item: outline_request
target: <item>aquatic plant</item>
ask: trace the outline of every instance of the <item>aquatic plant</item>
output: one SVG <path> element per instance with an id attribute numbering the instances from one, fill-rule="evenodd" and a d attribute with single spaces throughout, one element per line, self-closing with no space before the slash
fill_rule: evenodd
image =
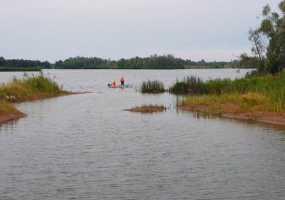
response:
<path id="1" fill-rule="evenodd" d="M 156 81 L 146 81 L 142 83 L 140 90 L 143 93 L 161 93 L 165 92 L 165 88 L 163 83 L 160 81 L 154 80 Z"/>

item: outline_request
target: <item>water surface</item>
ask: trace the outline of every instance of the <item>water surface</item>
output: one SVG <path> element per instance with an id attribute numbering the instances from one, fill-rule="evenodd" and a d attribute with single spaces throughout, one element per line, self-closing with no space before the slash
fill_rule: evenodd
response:
<path id="1" fill-rule="evenodd" d="M 234 70 L 174 70 L 168 71 L 148 70 L 48 70 L 43 73 L 54 79 L 66 89 L 74 91 L 89 91 L 93 93 L 69 96 L 28 103 L 18 104 L 19 109 L 29 115 L 24 119 L 0 126 L 0 200 L 20 200 L 111 199 L 180 199 L 206 199 L 283 200 L 285 195 L 285 136 L 284 131 L 257 124 L 243 123 L 231 120 L 198 118 L 191 113 L 182 113 L 175 110 L 176 97 L 167 94 L 159 95 L 142 95 L 136 91 L 136 87 L 144 80 L 160 79 L 168 85 L 188 75 L 198 75 L 203 79 L 244 77 L 245 69 L 238 73 Z M 165 104 L 169 109 L 166 113 L 150 115 L 131 113 L 122 110 L 134 106 L 149 103 Z M 119 79 L 122 74 L 129 83 L 135 86 L 131 89 L 108 89 L 105 84 L 112 79 Z M 0 73 L 1 82 L 11 80 L 14 75 L 21 77 L 23 73 L 10 73 Z"/>

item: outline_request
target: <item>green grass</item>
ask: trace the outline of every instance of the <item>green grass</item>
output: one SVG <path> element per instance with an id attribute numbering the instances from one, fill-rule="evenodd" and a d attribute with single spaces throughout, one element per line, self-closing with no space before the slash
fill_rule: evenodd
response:
<path id="1" fill-rule="evenodd" d="M 228 102 L 239 103 L 241 106 L 243 103 L 242 95 L 253 94 L 258 98 L 262 96 L 266 99 L 266 104 L 264 101 L 261 106 L 261 104 L 259 101 L 255 103 L 253 102 L 251 106 L 259 105 L 260 107 L 264 106 L 264 110 L 276 112 L 285 112 L 285 72 L 276 75 L 250 76 L 242 79 L 236 80 L 213 80 L 205 82 L 201 81 L 195 81 L 194 85 L 191 81 L 191 84 L 186 81 L 178 82 L 174 85 L 170 91 L 173 93 L 178 94 L 183 90 L 182 94 L 191 94 L 196 96 L 194 97 L 190 97 L 185 101 L 192 104 L 199 101 L 211 102 L 212 104 L 217 103 Z M 178 86 L 181 84 L 185 84 L 187 89 L 181 90 Z M 200 95 L 206 95 L 201 97 Z"/>
<path id="2" fill-rule="evenodd" d="M 159 81 L 155 80 L 156 81 L 146 81 L 142 83 L 140 90 L 143 93 L 149 93 L 156 94 L 165 92 L 165 88 L 163 83 Z"/>
<path id="3" fill-rule="evenodd" d="M 24 101 L 31 100 L 56 96 L 66 93 L 59 87 L 57 83 L 52 80 L 47 78 L 42 75 L 39 76 L 27 77 L 26 77 L 22 79 L 15 79 L 12 81 L 6 84 L 1 85 L 0 88 L 0 100 L 4 100 L 12 102 L 20 102 Z"/>

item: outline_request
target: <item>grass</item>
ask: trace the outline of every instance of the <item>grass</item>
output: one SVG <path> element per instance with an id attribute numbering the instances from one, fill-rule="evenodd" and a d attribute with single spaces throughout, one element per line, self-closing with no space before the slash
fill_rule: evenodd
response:
<path id="1" fill-rule="evenodd" d="M 126 110 L 132 112 L 147 113 L 155 113 L 162 112 L 166 111 L 166 107 L 161 105 L 143 105 L 143 106 L 131 108 L 132 109 L 128 109 Z"/>
<path id="2" fill-rule="evenodd" d="M 243 105 L 244 101 L 244 97 L 249 96 L 252 98 L 256 98 L 256 102 L 252 101 L 252 106 L 256 105 L 261 102 L 258 99 L 265 96 L 267 103 L 263 105 L 265 110 L 276 112 L 285 112 L 285 72 L 276 75 L 250 76 L 242 79 L 234 80 L 212 80 L 205 82 L 199 80 L 189 79 L 175 83 L 175 85 L 169 90 L 175 94 L 190 94 L 195 96 L 189 97 L 184 101 L 191 103 L 199 102 L 202 101 L 206 102 L 207 101 L 213 104 L 217 103 L 229 102 L 238 103 Z M 179 86 L 183 84 L 185 85 L 183 87 Z M 182 88 L 185 87 L 186 89 Z"/>
<path id="3" fill-rule="evenodd" d="M 156 81 L 146 81 L 142 83 L 140 90 L 143 93 L 149 93 L 156 94 L 165 92 L 165 88 L 163 83 L 159 81 L 155 80 Z"/>
<path id="4" fill-rule="evenodd" d="M 181 107 L 191 110 L 201 111 L 213 114 L 231 113 L 234 114 L 240 113 L 267 112 L 275 112 L 274 108 L 271 103 L 270 98 L 260 93 L 249 92 L 244 94 L 235 93 L 219 95 L 207 95 L 188 97 L 182 102 Z"/>
<path id="5" fill-rule="evenodd" d="M 177 81 L 169 90 L 171 93 L 178 94 L 198 94 L 205 93 L 207 92 L 207 88 L 206 86 L 200 78 L 192 76 L 188 77 L 184 78 L 185 79 L 181 81 Z"/>
<path id="6" fill-rule="evenodd" d="M 22 79 L 15 79 L 8 83 L 0 85 L 0 117 L 4 117 L 10 114 L 16 114 L 15 117 L 23 116 L 23 113 L 17 110 L 12 103 L 19 102 L 42 99 L 52 97 L 68 94 L 68 93 L 60 88 L 57 83 L 52 80 L 45 77 L 42 74 L 38 76 L 28 77 L 27 76 Z"/>
<path id="7" fill-rule="evenodd" d="M 41 75 L 40 76 L 26 77 L 22 79 L 15 79 L 12 81 L 6 84 L 2 84 L 0 87 L 0 100 L 5 100 L 9 102 L 22 102 L 24 101 L 40 99 L 50 97 L 58 96 L 67 93 L 61 89 L 56 82 Z"/>

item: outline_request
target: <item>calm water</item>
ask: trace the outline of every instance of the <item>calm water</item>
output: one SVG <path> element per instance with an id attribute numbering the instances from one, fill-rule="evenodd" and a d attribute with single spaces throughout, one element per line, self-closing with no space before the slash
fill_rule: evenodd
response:
<path id="1" fill-rule="evenodd" d="M 164 71 L 74 70 L 50 70 L 43 73 L 57 81 L 66 89 L 74 91 L 89 91 L 93 93 L 56 98 L 18 105 L 19 109 L 28 114 L 26 118 L 0 126 L 0 200 L 23 200 L 108 199 L 151 199 L 171 200 L 192 199 L 205 199 L 284 200 L 285 192 L 285 136 L 284 131 L 257 124 L 243 123 L 231 120 L 198 118 L 191 113 L 180 113 L 175 110 L 176 98 L 167 94 L 155 96 L 151 95 L 142 95 L 136 91 L 136 87 L 144 80 L 160 79 L 169 85 L 179 78 L 189 75 L 198 75 L 204 79 L 241 77 L 247 72 L 243 70 L 239 73 L 234 70 L 190 70 Z M 122 110 L 133 106 L 149 103 L 165 104 L 169 109 L 167 113 L 151 115 L 130 113 Z M 112 79 L 119 79 L 122 74 L 130 84 L 134 85 L 134 89 L 108 89 L 105 84 Z M 0 73 L 0 81 L 5 82 L 16 76 L 21 77 L 23 73 Z"/>

